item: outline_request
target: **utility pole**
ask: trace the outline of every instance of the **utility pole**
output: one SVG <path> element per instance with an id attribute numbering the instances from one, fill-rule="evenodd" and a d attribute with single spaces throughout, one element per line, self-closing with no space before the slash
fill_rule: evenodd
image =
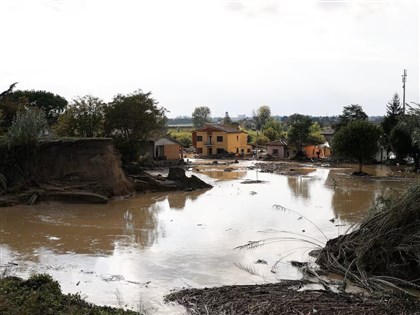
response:
<path id="1" fill-rule="evenodd" d="M 405 114 L 405 87 L 407 74 L 407 70 L 405 68 L 404 70 L 404 74 L 402 75 L 403 91 L 403 114 Z"/>

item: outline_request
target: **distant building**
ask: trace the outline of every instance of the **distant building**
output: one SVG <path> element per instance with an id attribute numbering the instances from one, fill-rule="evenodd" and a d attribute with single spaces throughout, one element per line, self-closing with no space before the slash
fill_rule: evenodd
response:
<path id="1" fill-rule="evenodd" d="M 303 147 L 303 150 L 305 154 L 308 158 L 327 158 L 331 156 L 331 150 L 329 145 L 327 141 L 323 144 L 317 145 L 307 145 Z"/>
<path id="2" fill-rule="evenodd" d="M 192 143 L 195 148 L 197 153 L 206 156 L 210 156 L 218 154 L 223 154 L 227 153 L 245 155 L 251 153 L 251 146 L 247 144 L 247 133 L 241 130 L 220 124 L 208 123 L 201 128 L 197 129 L 192 132 Z"/>
<path id="3" fill-rule="evenodd" d="M 333 136 L 335 132 L 335 130 L 331 127 L 326 127 L 326 129 L 325 127 L 321 133 L 321 135 L 323 135 L 325 137 L 326 141 L 330 143 Z"/>
<path id="4" fill-rule="evenodd" d="M 267 154 L 268 154 L 274 157 L 282 159 L 290 157 L 289 156 L 289 154 L 287 144 L 285 140 L 277 140 L 271 142 L 267 144 Z"/>
<path id="5" fill-rule="evenodd" d="M 154 156 L 156 159 L 171 160 L 176 160 L 183 159 L 183 147 L 181 143 L 176 140 L 169 137 L 164 137 L 159 139 L 154 142 L 155 153 Z"/>

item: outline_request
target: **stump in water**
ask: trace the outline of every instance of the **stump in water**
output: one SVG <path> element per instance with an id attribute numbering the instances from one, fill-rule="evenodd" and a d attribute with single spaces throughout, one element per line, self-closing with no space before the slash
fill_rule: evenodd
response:
<path id="1" fill-rule="evenodd" d="M 167 179 L 172 180 L 178 180 L 186 178 L 185 171 L 183 168 L 175 167 L 169 169 L 169 173 L 167 177 Z"/>
<path id="2" fill-rule="evenodd" d="M 177 182 L 178 184 L 179 189 L 188 190 L 192 190 L 206 188 L 211 188 L 212 186 L 206 183 L 197 177 L 193 175 L 191 177 L 187 177 L 185 174 L 185 170 L 181 168 L 177 167 L 174 167 L 169 169 L 169 173 L 167 177 L 167 179 L 172 180 Z"/>

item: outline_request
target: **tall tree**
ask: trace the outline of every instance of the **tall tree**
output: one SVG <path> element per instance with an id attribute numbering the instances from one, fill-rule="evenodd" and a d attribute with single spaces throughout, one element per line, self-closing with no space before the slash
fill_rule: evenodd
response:
<path id="1" fill-rule="evenodd" d="M 287 134 L 287 139 L 290 144 L 295 146 L 298 154 L 302 152 L 304 144 L 310 141 L 310 135 L 312 123 L 312 119 L 308 116 L 303 115 L 299 114 L 294 114 L 289 117 L 288 123 L 289 127 Z"/>
<path id="2" fill-rule="evenodd" d="M 141 142 L 146 140 L 149 136 L 155 133 L 164 133 L 166 126 L 166 109 L 158 106 L 158 102 L 151 97 L 151 92 L 143 93 L 140 89 L 131 94 L 125 95 L 116 95 L 113 100 L 108 106 L 105 111 L 105 128 L 106 134 L 114 138 L 117 147 L 123 155 L 123 160 L 126 162 L 136 161 L 139 157 Z"/>
<path id="3" fill-rule="evenodd" d="M 11 102 L 16 104 L 15 109 L 18 110 L 20 105 L 27 107 L 33 107 L 38 108 L 44 111 L 45 115 L 50 126 L 56 123 L 58 118 L 59 114 L 63 112 L 68 103 L 66 99 L 60 95 L 45 91 L 39 90 L 18 90 L 7 94 L 7 95 L 0 100 L 0 107 L 4 100 L 6 102 Z"/>
<path id="4" fill-rule="evenodd" d="M 271 111 L 269 106 L 263 105 L 258 108 L 257 111 L 253 111 L 253 119 L 256 125 L 256 129 L 259 130 L 261 130 L 271 117 Z"/>
<path id="5" fill-rule="evenodd" d="M 352 104 L 343 108 L 343 112 L 339 117 L 339 121 L 334 127 L 336 131 L 345 126 L 351 122 L 361 120 L 368 120 L 368 118 L 367 114 L 363 111 L 362 106 L 356 104 Z"/>
<path id="6" fill-rule="evenodd" d="M 349 158 L 356 159 L 359 164 L 359 172 L 362 173 L 363 164 L 377 152 L 378 146 L 378 142 L 381 132 L 380 128 L 364 120 L 355 120 L 357 121 L 352 121 L 335 133 L 332 139 L 332 150 L 335 155 L 345 158 Z"/>
<path id="7" fill-rule="evenodd" d="M 279 140 L 280 138 L 284 138 L 286 134 L 283 124 L 279 121 L 271 117 L 265 124 L 263 128 L 263 133 L 270 141 Z"/>
<path id="8" fill-rule="evenodd" d="M 387 114 L 381 123 L 381 126 L 384 132 L 382 139 L 382 142 L 387 148 L 389 151 L 391 148 L 390 139 L 390 135 L 392 130 L 398 123 L 399 119 L 402 114 L 402 108 L 399 97 L 397 93 L 395 93 L 391 101 L 387 105 Z"/>
<path id="9" fill-rule="evenodd" d="M 228 125 L 232 124 L 232 120 L 229 115 L 227 111 L 225 114 L 225 116 L 222 121 L 223 126 L 224 125 Z"/>
<path id="10" fill-rule="evenodd" d="M 193 112 L 192 114 L 192 118 L 193 124 L 195 128 L 200 128 L 206 123 L 211 121 L 211 115 L 210 117 L 211 112 L 209 108 L 205 106 L 200 106 L 202 107 L 196 107 Z"/>
<path id="11" fill-rule="evenodd" d="M 82 137 L 100 137 L 104 135 L 105 109 L 105 103 L 100 99 L 90 95 L 75 98 L 65 112 L 59 116 L 55 131 L 59 136 Z"/>
<path id="12" fill-rule="evenodd" d="M 390 102 L 388 102 L 387 107 L 387 114 L 388 116 L 395 115 L 401 115 L 403 112 L 402 105 L 401 107 L 400 99 L 398 93 L 394 93 L 394 94 Z"/>
<path id="13" fill-rule="evenodd" d="M 401 115 L 397 124 L 392 130 L 390 134 L 390 142 L 392 149 L 396 154 L 398 159 L 402 159 L 408 156 L 412 157 L 414 161 L 414 167 L 416 172 L 420 167 L 420 104 L 413 104 L 418 107 L 410 107 L 406 115 Z"/>

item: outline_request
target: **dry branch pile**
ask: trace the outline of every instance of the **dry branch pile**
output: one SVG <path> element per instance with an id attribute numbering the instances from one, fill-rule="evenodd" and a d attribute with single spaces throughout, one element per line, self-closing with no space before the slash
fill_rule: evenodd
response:
<path id="1" fill-rule="evenodd" d="M 170 294 L 166 297 L 166 301 L 177 302 L 187 308 L 190 314 L 314 314 L 406 314 L 416 314 L 418 305 L 393 297 L 378 299 L 348 294 L 336 294 L 325 291 L 296 291 L 309 282 L 289 279 L 280 283 L 260 285 L 242 285 L 200 289 L 187 289 Z"/>
<path id="2" fill-rule="evenodd" d="M 379 203 L 372 210 L 372 214 L 362 221 L 358 228 L 350 233 L 328 241 L 318 257 L 317 262 L 322 268 L 339 273 L 371 290 L 380 289 L 385 285 L 392 288 L 396 286 L 420 288 L 420 183 L 416 183 L 399 198 L 392 200 L 386 200 Z"/>

